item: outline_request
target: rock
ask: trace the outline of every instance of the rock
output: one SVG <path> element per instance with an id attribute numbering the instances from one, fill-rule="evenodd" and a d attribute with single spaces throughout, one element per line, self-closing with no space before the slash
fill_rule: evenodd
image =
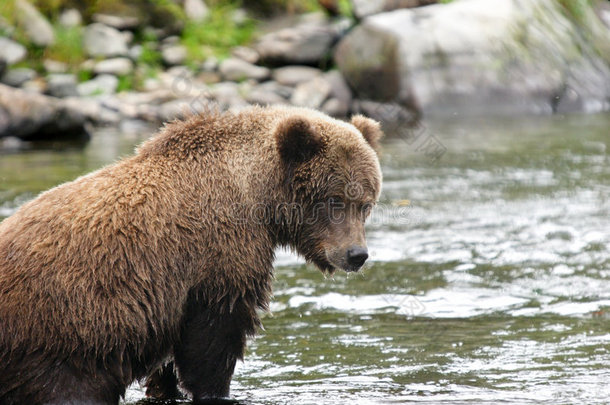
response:
<path id="1" fill-rule="evenodd" d="M 216 101 L 217 106 L 222 110 L 225 110 L 234 107 L 239 107 L 249 105 L 241 96 L 239 86 L 236 82 L 222 82 L 215 85 L 211 90 L 211 95 Z"/>
<path id="2" fill-rule="evenodd" d="M 184 0 L 184 11 L 187 18 L 191 20 L 197 21 L 201 21 L 205 19 L 209 14 L 209 10 L 207 6 L 203 0 Z"/>
<path id="3" fill-rule="evenodd" d="M 336 117 L 347 117 L 349 111 L 350 105 L 343 102 L 336 98 L 329 98 L 321 107 L 321 111 L 331 116 Z"/>
<path id="4" fill-rule="evenodd" d="M 214 72 L 218 70 L 219 62 L 219 61 L 216 57 L 212 56 L 206 59 L 203 63 L 201 67 L 202 70 L 205 71 L 210 72 Z"/>
<path id="5" fill-rule="evenodd" d="M 83 96 L 89 96 L 98 95 L 111 94 L 115 93 L 119 83 L 119 79 L 114 76 L 106 74 L 103 74 L 98 76 L 91 80 L 81 83 L 77 85 L 77 91 L 78 95 Z"/>
<path id="6" fill-rule="evenodd" d="M 27 140 L 42 139 L 50 139 L 54 137 L 81 136 L 86 133 L 85 126 L 85 117 L 78 111 L 72 108 L 62 100 L 13 88 L 8 86 L 0 85 L 0 137 L 12 136 Z"/>
<path id="7" fill-rule="evenodd" d="M 218 83 L 222 81 L 222 78 L 220 74 L 216 72 L 202 71 L 197 76 L 197 80 L 206 84 L 211 84 Z"/>
<path id="8" fill-rule="evenodd" d="M 119 30 L 131 30 L 136 29 L 140 25 L 140 21 L 137 17 L 129 16 L 124 16 L 95 13 L 92 18 L 93 21 Z"/>
<path id="9" fill-rule="evenodd" d="M 307 82 L 302 83 L 297 86 L 291 98 L 291 103 L 295 105 L 316 109 L 320 108 L 330 93 L 331 87 L 327 81 L 320 77 L 317 77 Z"/>
<path id="10" fill-rule="evenodd" d="M 176 35 L 172 35 L 164 38 L 161 42 L 162 46 L 176 45 L 179 44 L 180 40 L 180 37 Z"/>
<path id="11" fill-rule="evenodd" d="M 73 9 L 68 9 L 63 11 L 60 15 L 58 20 L 59 24 L 65 27 L 76 27 L 82 25 L 82 16 L 77 9 L 71 8 Z"/>
<path id="12" fill-rule="evenodd" d="M 33 44 L 41 47 L 45 47 L 53 44 L 55 40 L 54 32 L 52 27 L 48 20 L 31 4 L 25 0 L 15 0 L 16 13 L 16 17 L 19 24 L 23 29 L 27 37 Z"/>
<path id="13" fill-rule="evenodd" d="M 171 66 L 180 65 L 184 63 L 187 57 L 187 51 L 185 47 L 181 45 L 171 45 L 163 48 L 162 51 L 162 59 L 165 64 Z"/>
<path id="14" fill-rule="evenodd" d="M 133 42 L 134 38 L 135 37 L 133 32 L 129 31 L 122 31 L 121 33 L 123 37 L 126 44 L 129 45 Z"/>
<path id="15" fill-rule="evenodd" d="M 89 25 L 85 28 L 83 40 L 86 53 L 93 57 L 103 57 L 124 56 L 128 55 L 128 51 L 126 39 L 121 32 L 111 27 L 98 23 L 94 23 Z"/>
<path id="16" fill-rule="evenodd" d="M 11 69 L 4 74 L 0 80 L 3 84 L 14 87 L 20 87 L 26 82 L 34 79 L 37 75 L 36 71 L 32 69 L 28 68 L 15 68 Z"/>
<path id="17" fill-rule="evenodd" d="M 264 35 L 254 47 L 263 61 L 276 64 L 317 64 L 329 53 L 332 45 L 338 37 L 338 33 L 336 29 L 330 25 L 326 26 L 322 26 L 311 24 L 306 24 L 295 27 L 287 28 Z"/>
<path id="18" fill-rule="evenodd" d="M 569 20 L 558 2 L 551 0 L 471 0 L 378 14 L 367 18 L 344 38 L 336 48 L 335 61 L 343 75 L 360 98 L 394 102 L 428 115 L 549 114 L 558 111 L 598 111 L 609 108 L 610 90 L 610 70 L 597 44 L 610 44 L 610 31 L 606 29 L 588 6 L 582 6 L 587 27 Z"/>
<path id="19" fill-rule="evenodd" d="M 231 17 L 231 21 L 238 26 L 242 26 L 249 20 L 248 13 L 244 8 L 237 8 L 232 12 Z"/>
<path id="20" fill-rule="evenodd" d="M 47 84 L 45 80 L 39 77 L 34 78 L 25 82 L 21 85 L 21 89 L 25 90 L 32 93 L 37 93 L 41 94 L 45 93 L 47 88 Z"/>
<path id="21" fill-rule="evenodd" d="M 225 80 L 234 81 L 239 81 L 247 79 L 252 79 L 260 81 L 270 77 L 270 71 L 268 68 L 257 66 L 240 59 L 234 58 L 228 58 L 221 63 L 219 67 L 219 71 Z"/>
<path id="22" fill-rule="evenodd" d="M 129 48 L 127 57 L 128 56 L 132 61 L 138 61 L 142 55 L 143 53 L 143 49 L 144 49 L 142 45 L 137 44 Z"/>
<path id="23" fill-rule="evenodd" d="M 283 97 L 278 94 L 272 87 L 263 85 L 258 85 L 252 89 L 246 97 L 246 101 L 252 104 L 266 105 L 281 104 L 287 104 L 287 100 Z"/>
<path id="24" fill-rule="evenodd" d="M 2 59 L 0 59 L 0 77 L 2 77 L 6 71 L 7 65 L 6 61 Z"/>
<path id="25" fill-rule="evenodd" d="M 287 86 L 281 84 L 273 80 L 269 80 L 258 85 L 257 88 L 272 92 L 287 100 L 289 100 L 294 92 L 294 88 Z"/>
<path id="26" fill-rule="evenodd" d="M 237 46 L 230 51 L 233 57 L 237 58 L 252 64 L 256 64 L 259 61 L 260 57 L 257 51 L 251 48 L 242 46 Z"/>
<path id="27" fill-rule="evenodd" d="M 354 100 L 351 108 L 353 113 L 359 113 L 378 121 L 382 123 L 384 131 L 389 134 L 407 136 L 416 135 L 412 130 L 420 125 L 417 114 L 401 105 L 397 103 L 387 103 L 370 100 Z"/>
<path id="28" fill-rule="evenodd" d="M 301 83 L 309 81 L 321 75 L 322 71 L 319 69 L 307 66 L 288 66 L 274 69 L 272 78 L 280 84 L 293 87 Z"/>
<path id="29" fill-rule="evenodd" d="M 343 106 L 348 109 L 352 102 L 352 92 L 347 83 L 340 72 L 336 70 L 332 70 L 324 74 L 324 79 L 330 84 L 331 88 L 330 96 L 338 100 L 341 104 Z"/>
<path id="30" fill-rule="evenodd" d="M 423 6 L 438 3 L 438 0 L 351 0 L 352 10 L 353 13 L 356 18 L 361 19 L 367 16 L 389 11 L 405 8 L 410 8 Z"/>
<path id="31" fill-rule="evenodd" d="M 51 74 L 47 76 L 47 86 L 46 93 L 52 96 L 60 98 L 73 97 L 78 95 L 77 88 L 77 80 L 75 75 L 71 74 Z"/>
<path id="32" fill-rule="evenodd" d="M 45 59 L 43 62 L 43 66 L 46 72 L 51 73 L 63 73 L 67 72 L 69 66 L 65 63 L 49 59 Z"/>
<path id="33" fill-rule="evenodd" d="M 558 93 L 558 98 L 554 107 L 554 111 L 561 114 L 565 113 L 578 112 L 592 113 L 610 110 L 610 66 L 598 60 L 583 58 L 579 63 L 575 63 L 567 74 L 565 81 L 565 85 L 562 92 Z"/>
<path id="34" fill-rule="evenodd" d="M 99 125 L 117 125 L 121 119 L 121 115 L 117 112 L 103 107 L 98 97 L 94 98 L 86 97 L 75 97 L 63 99 L 66 105 L 82 114 L 87 120 Z"/>
<path id="35" fill-rule="evenodd" d="M 212 104 L 208 99 L 202 98 L 190 98 L 188 99 L 181 99 L 170 101 L 161 105 L 159 109 L 159 117 L 161 121 L 165 122 L 189 116 L 189 115 L 203 112 L 210 108 Z"/>
<path id="36" fill-rule="evenodd" d="M 131 60 L 127 58 L 112 58 L 97 62 L 92 71 L 96 74 L 109 74 L 117 76 L 125 75 L 130 74 L 133 70 L 133 64 Z"/>
<path id="37" fill-rule="evenodd" d="M 18 43 L 8 38 L 2 37 L 0 35 L 0 60 L 4 61 L 9 65 L 11 65 L 22 61 L 26 56 L 27 52 L 25 47 Z"/>

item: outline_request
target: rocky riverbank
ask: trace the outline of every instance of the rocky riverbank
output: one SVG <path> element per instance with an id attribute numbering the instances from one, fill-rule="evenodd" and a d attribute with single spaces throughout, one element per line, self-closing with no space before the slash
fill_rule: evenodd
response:
<path id="1" fill-rule="evenodd" d="M 52 23 L 25 0 L 14 0 L 20 15 L 14 27 L 5 20 L 0 25 L 0 110 L 0 137 L 12 136 L 24 139 L 47 138 L 53 135 L 86 131 L 87 125 L 139 126 L 144 122 L 159 124 L 191 111 L 196 112 L 207 108 L 238 109 L 251 104 L 291 104 L 319 109 L 338 118 L 360 111 L 379 119 L 407 124 L 418 114 L 545 114 L 610 110 L 610 9 L 605 2 L 584 10 L 581 16 L 571 15 L 557 0 L 456 0 L 446 5 L 427 0 L 379 2 L 352 0 L 353 16 L 328 16 L 320 11 L 260 24 L 260 33 L 246 46 L 230 46 L 222 57 L 211 55 L 195 63 L 191 57 L 193 47 L 178 30 L 147 26 L 138 17 L 95 13 L 88 22 L 76 9 L 63 10 Z M 34 68 L 26 63 L 33 54 L 43 55 L 57 40 L 56 32 L 77 32 L 84 59 L 76 64 L 44 56 Z M 210 9 L 200 0 L 185 0 L 179 4 L 186 19 L 203 27 L 209 23 Z M 250 18 L 244 9 L 234 9 L 229 16 L 231 24 L 242 24 Z"/>

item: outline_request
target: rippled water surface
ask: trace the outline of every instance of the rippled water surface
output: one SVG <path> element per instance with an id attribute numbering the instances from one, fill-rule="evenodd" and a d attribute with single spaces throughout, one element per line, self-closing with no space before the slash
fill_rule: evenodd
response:
<path id="1" fill-rule="evenodd" d="M 433 135 L 447 150 L 439 160 L 428 158 L 418 143 L 395 136 L 385 140 L 382 164 L 385 177 L 383 195 L 367 230 L 373 262 L 360 274 L 348 276 L 340 273 L 329 279 L 287 252 L 278 252 L 273 313 L 264 316 L 265 330 L 251 343 L 244 363 L 238 365 L 231 394 L 246 404 L 284 404 L 489 403 L 610 404 L 610 115 L 478 121 L 474 122 L 451 121 L 426 125 L 425 137 Z M 13 150 L 0 153 L 0 216 L 6 216 L 41 190 L 75 177 L 128 153 L 143 137 L 100 131 L 84 149 Z M 128 403 L 143 397 L 136 384 L 127 391 Z"/>

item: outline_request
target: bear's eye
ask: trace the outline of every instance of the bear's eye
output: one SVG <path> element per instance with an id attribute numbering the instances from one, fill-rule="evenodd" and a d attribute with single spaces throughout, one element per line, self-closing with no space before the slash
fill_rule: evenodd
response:
<path id="1" fill-rule="evenodd" d="M 367 218 L 370 214 L 374 206 L 374 204 L 372 203 L 364 203 L 361 207 L 361 211 L 364 218 Z"/>

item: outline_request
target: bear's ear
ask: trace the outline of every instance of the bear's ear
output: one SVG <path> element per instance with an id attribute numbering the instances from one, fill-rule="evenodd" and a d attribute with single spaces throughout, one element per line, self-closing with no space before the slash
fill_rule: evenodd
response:
<path id="1" fill-rule="evenodd" d="M 366 117 L 362 115 L 356 115 L 351 118 L 351 124 L 355 126 L 362 134 L 365 139 L 374 150 L 378 153 L 379 147 L 379 141 L 384 135 L 379 122 Z"/>
<path id="2" fill-rule="evenodd" d="M 276 129 L 275 136 L 280 155 L 285 162 L 290 163 L 301 163 L 307 161 L 320 151 L 322 147 L 322 139 L 314 130 L 311 125 L 305 118 L 299 117 L 291 117 L 282 121 Z"/>

